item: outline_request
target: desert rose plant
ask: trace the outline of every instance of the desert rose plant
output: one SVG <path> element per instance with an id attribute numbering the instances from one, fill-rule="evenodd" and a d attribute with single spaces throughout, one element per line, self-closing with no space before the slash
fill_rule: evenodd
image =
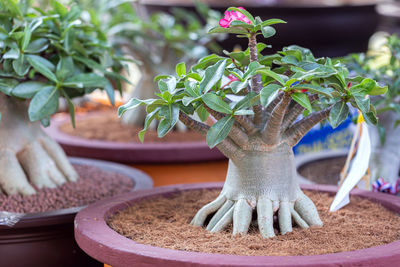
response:
<path id="1" fill-rule="evenodd" d="M 340 63 L 327 58 L 315 58 L 309 50 L 296 46 L 287 47 L 277 54 L 264 55 L 260 52 L 269 46 L 256 41 L 258 34 L 267 39 L 276 33 L 271 25 L 285 22 L 278 19 L 262 21 L 259 17 L 255 18 L 244 9 L 231 7 L 227 10 L 219 26 L 210 30 L 211 33 L 232 33 L 249 39 L 248 49 L 240 52 L 226 53 L 227 57 L 212 55 L 203 58 L 188 71 L 183 63 L 176 65 L 176 76 L 160 76 L 158 83 L 160 91 L 154 99 L 133 99 L 119 109 L 120 116 L 127 110 L 143 105 L 147 107 L 147 115 L 144 130 L 139 134 L 142 139 L 150 122 L 155 119 L 160 121 L 157 129 L 159 138 L 165 136 L 179 120 L 192 129 L 205 134 L 209 147 L 216 147 L 230 159 L 225 184 L 218 198 L 201 208 L 192 220 L 192 225 L 203 226 L 208 216 L 214 214 L 205 228 L 213 232 L 220 231 L 233 222 L 233 234 L 244 234 L 248 231 L 254 209 L 256 210 L 259 229 L 264 238 L 275 236 L 273 225 L 273 214 L 277 212 L 280 232 L 284 234 L 292 231 L 292 220 L 301 227 L 322 226 L 315 204 L 301 191 L 298 183 L 292 147 L 316 124 L 328 118 L 331 125 L 335 127 L 345 120 L 349 112 L 348 103 L 359 108 L 368 122 L 376 123 L 375 110 L 366 96 L 384 93 L 386 88 L 380 86 L 372 79 L 358 77 L 354 79 L 349 79 L 347 69 Z M 204 121 L 212 119 L 215 123 L 210 126 L 191 117 L 195 113 Z M 230 77 L 225 83 L 225 77 Z M 296 120 L 303 114 L 303 118 Z"/>
<path id="2" fill-rule="evenodd" d="M 387 37 L 384 45 L 380 47 L 378 51 L 371 50 L 368 54 L 356 54 L 350 55 L 347 59 L 349 68 L 358 74 L 370 77 L 380 82 L 380 83 L 388 86 L 388 92 L 383 96 L 378 96 L 371 99 L 376 106 L 379 119 L 378 127 L 369 127 L 372 144 L 372 153 L 370 163 L 371 177 L 372 181 L 382 178 L 391 184 L 395 193 L 396 182 L 399 178 L 400 164 L 400 127 L 398 127 L 400 120 L 400 38 L 395 35 Z"/>
<path id="3" fill-rule="evenodd" d="M 115 97 L 112 83 L 118 86 L 122 77 L 119 75 L 120 63 L 105 39 L 104 35 L 90 24 L 81 19 L 81 9 L 74 4 L 68 8 L 52 0 L 52 8 L 46 11 L 37 7 L 33 8 L 28 1 L 5 0 L 0 2 L 0 110 L 1 114 L 0 127 L 0 193 L 29 195 L 34 194 L 36 190 L 45 187 L 53 188 L 68 181 L 76 181 L 78 176 L 60 146 L 43 132 L 40 124 L 49 125 L 49 116 L 57 111 L 60 96 L 67 100 L 72 120 L 74 122 L 74 108 L 71 98 L 89 93 L 97 88 L 106 90 L 111 100 Z"/>

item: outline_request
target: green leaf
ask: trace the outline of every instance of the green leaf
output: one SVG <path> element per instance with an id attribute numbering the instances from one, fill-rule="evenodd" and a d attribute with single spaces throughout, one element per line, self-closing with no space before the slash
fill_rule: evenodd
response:
<path id="1" fill-rule="evenodd" d="M 243 115 L 245 116 L 250 115 L 254 115 L 254 112 L 251 110 L 236 110 L 234 113 L 234 115 Z"/>
<path id="2" fill-rule="evenodd" d="M 226 10 L 231 11 L 235 11 L 241 13 L 249 19 L 254 26 L 256 23 L 254 17 L 247 11 L 246 10 L 234 7 L 231 7 Z"/>
<path id="3" fill-rule="evenodd" d="M 160 107 L 158 107 L 150 113 L 147 114 L 145 120 L 144 127 L 138 134 L 139 139 L 142 143 L 144 142 L 144 138 L 145 134 L 149 127 L 151 123 L 156 117 L 160 109 Z"/>
<path id="4" fill-rule="evenodd" d="M 34 55 L 30 55 L 26 57 L 28 61 L 33 68 L 44 76 L 48 78 L 50 80 L 56 83 L 58 82 L 56 75 L 55 75 L 49 67 L 51 66 L 47 63 L 49 63 L 52 65 L 49 61 L 39 56 Z M 53 64 L 53 68 L 54 70 L 54 66 Z"/>
<path id="5" fill-rule="evenodd" d="M 239 110 L 246 109 L 255 105 L 258 101 L 258 96 L 256 92 L 250 91 L 245 97 L 235 104 L 234 109 L 235 110 Z"/>
<path id="6" fill-rule="evenodd" d="M 277 91 L 282 88 L 282 86 L 275 84 L 269 84 L 261 90 L 260 95 L 260 99 L 261 105 L 265 107 L 268 103 L 268 101 L 269 97 L 275 93 Z"/>
<path id="7" fill-rule="evenodd" d="M 120 117 L 127 111 L 138 107 L 144 105 L 149 105 L 159 101 L 159 102 L 163 103 L 165 102 L 159 99 L 152 99 L 142 100 L 135 98 L 131 98 L 126 104 L 122 105 L 118 108 L 118 116 Z"/>
<path id="8" fill-rule="evenodd" d="M 267 20 L 263 22 L 262 22 L 261 26 L 263 27 L 272 25 L 282 23 L 287 23 L 286 21 L 279 19 L 269 19 Z"/>
<path id="9" fill-rule="evenodd" d="M 218 121 L 212 126 L 210 128 L 207 134 L 206 140 L 209 147 L 212 148 L 214 147 L 224 140 L 228 135 L 235 121 L 233 116 L 227 116 Z"/>
<path id="10" fill-rule="evenodd" d="M 182 62 L 176 65 L 176 73 L 178 77 L 185 76 L 186 74 L 186 67 L 185 62 Z"/>
<path id="11" fill-rule="evenodd" d="M 370 100 L 369 98 L 365 98 L 361 95 L 353 95 L 353 96 L 358 108 L 363 112 L 361 113 L 368 113 L 370 110 Z"/>
<path id="12" fill-rule="evenodd" d="M 53 86 L 46 86 L 39 91 L 32 99 L 29 105 L 28 112 L 29 117 L 31 121 L 35 121 L 40 120 L 55 113 L 58 107 L 59 91 Z"/>
<path id="13" fill-rule="evenodd" d="M 332 127 L 335 128 L 339 126 L 342 122 L 346 120 L 347 117 L 349 112 L 349 108 L 345 102 L 338 102 L 334 104 L 330 112 L 329 117 L 329 121 Z"/>
<path id="14" fill-rule="evenodd" d="M 49 45 L 48 40 L 45 38 L 39 38 L 29 44 L 25 50 L 26 53 L 39 53 L 47 49 Z"/>
<path id="15" fill-rule="evenodd" d="M 66 92 L 62 89 L 61 91 L 63 95 L 67 102 L 69 112 L 71 121 L 72 123 L 73 128 L 77 127 L 76 126 L 75 119 L 75 110 L 74 105 L 72 101 Z"/>
<path id="16" fill-rule="evenodd" d="M 226 59 L 220 61 L 213 65 L 208 67 L 205 72 L 205 74 L 202 80 L 199 85 L 199 91 L 202 93 L 206 93 L 210 90 L 211 90 L 214 85 L 221 79 L 224 73 L 226 64 Z"/>
<path id="17" fill-rule="evenodd" d="M 260 74 L 265 75 L 272 78 L 273 79 L 277 81 L 282 85 L 285 85 L 285 81 L 283 79 L 280 75 L 276 73 L 271 70 L 267 69 L 256 70 L 256 74 Z"/>
<path id="18" fill-rule="evenodd" d="M 298 103 L 303 107 L 307 109 L 311 114 L 312 111 L 312 107 L 308 97 L 307 94 L 303 93 L 298 93 L 296 92 L 291 94 L 292 99 Z"/>
<path id="19" fill-rule="evenodd" d="M 332 88 L 328 87 L 322 87 L 317 85 L 309 84 L 298 84 L 300 85 L 293 86 L 292 89 L 297 89 L 302 90 L 304 89 L 308 91 L 309 92 L 323 95 L 330 98 L 333 96 L 331 94 L 334 90 Z"/>
<path id="20" fill-rule="evenodd" d="M 248 34 L 248 32 L 247 30 L 235 27 L 230 28 L 225 28 L 218 26 L 217 27 L 211 28 L 208 33 L 210 34 L 219 33 L 223 33 L 240 34 Z"/>
<path id="21" fill-rule="evenodd" d="M 160 122 L 157 128 L 158 137 L 163 137 L 174 127 L 177 122 L 179 118 L 179 108 L 178 106 L 174 104 L 169 104 L 171 105 L 165 105 L 161 107 L 158 115 L 163 118 Z"/>
<path id="22" fill-rule="evenodd" d="M 21 83 L 16 86 L 12 91 L 11 94 L 18 97 L 27 99 L 32 97 L 45 86 L 45 84 L 41 82 L 33 81 L 29 81 L 27 82 Z"/>
<path id="23" fill-rule="evenodd" d="M 57 65 L 56 70 L 56 76 L 59 80 L 63 80 L 66 78 L 70 77 L 74 74 L 75 70 L 75 68 L 74 63 L 72 57 L 66 56 L 68 57 L 60 57 L 60 59 Z"/>
<path id="24" fill-rule="evenodd" d="M 20 52 L 18 48 L 11 48 L 10 50 L 6 52 L 3 56 L 4 59 L 18 59 L 20 54 Z"/>
<path id="25" fill-rule="evenodd" d="M 107 82 L 105 86 L 104 85 L 104 90 L 105 90 L 107 95 L 109 99 L 111 104 L 114 106 L 115 104 L 115 93 L 114 88 L 110 82 L 110 81 L 107 80 Z"/>
<path id="26" fill-rule="evenodd" d="M 170 77 L 169 79 L 159 80 L 158 83 L 159 88 L 161 92 L 167 91 L 171 93 L 172 95 L 176 90 L 176 88 L 177 82 L 175 77 Z"/>
<path id="27" fill-rule="evenodd" d="M 233 112 L 229 105 L 225 102 L 218 96 L 214 94 L 210 93 L 208 93 L 202 96 L 202 99 L 207 106 L 212 109 L 216 111 L 228 114 L 230 114 Z"/>
<path id="28" fill-rule="evenodd" d="M 11 93 L 13 89 L 18 83 L 18 81 L 13 79 L 5 78 L 0 78 L 0 92 L 3 93 L 7 95 L 11 95 Z"/>
<path id="29" fill-rule="evenodd" d="M 67 86 L 75 85 L 79 88 L 103 88 L 107 85 L 108 81 L 107 79 L 103 77 L 93 73 L 81 73 L 67 79 L 65 81 L 62 85 L 69 87 Z"/>
<path id="30" fill-rule="evenodd" d="M 25 76 L 28 72 L 30 68 L 30 65 L 26 59 L 27 58 L 24 54 L 20 54 L 19 58 L 17 60 L 13 60 L 12 63 L 13 68 L 16 73 L 20 76 Z"/>
<path id="31" fill-rule="evenodd" d="M 185 81 L 184 86 L 185 84 L 185 91 L 192 97 L 196 97 L 200 96 L 199 88 L 198 87 L 196 82 L 192 81 Z"/>
<path id="32" fill-rule="evenodd" d="M 276 30 L 273 27 L 269 26 L 264 26 L 266 27 L 262 27 L 261 30 L 264 37 L 265 38 L 269 38 L 275 35 L 276 34 Z"/>
<path id="33" fill-rule="evenodd" d="M 198 107 L 196 111 L 197 113 L 197 114 L 202 122 L 205 122 L 208 118 L 210 114 L 208 112 L 204 107 L 203 105 L 202 105 Z"/>

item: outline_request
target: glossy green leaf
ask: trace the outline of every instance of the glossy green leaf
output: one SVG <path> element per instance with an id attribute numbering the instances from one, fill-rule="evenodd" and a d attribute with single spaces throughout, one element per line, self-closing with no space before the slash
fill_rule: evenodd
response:
<path id="1" fill-rule="evenodd" d="M 275 84 L 269 84 L 261 90 L 260 95 L 260 99 L 261 105 L 265 107 L 268 103 L 268 101 L 269 97 L 282 88 L 282 86 Z"/>
<path id="2" fill-rule="evenodd" d="M 216 111 L 228 114 L 232 114 L 232 110 L 229 105 L 225 102 L 218 96 L 217 95 L 210 93 L 208 93 L 204 95 L 203 94 L 202 99 L 207 106 L 212 109 Z"/>
<path id="3" fill-rule="evenodd" d="M 31 98 L 40 90 L 45 86 L 45 83 L 41 82 L 33 81 L 27 81 L 29 82 L 19 83 L 12 91 L 12 95 L 18 97 L 28 99 L 26 98 Z"/>
<path id="4" fill-rule="evenodd" d="M 46 86 L 36 93 L 32 99 L 29 105 L 28 111 L 29 119 L 32 121 L 37 121 L 47 117 L 53 114 L 57 111 L 58 107 L 59 91 L 53 86 Z"/>
<path id="5" fill-rule="evenodd" d="M 182 62 L 176 65 L 176 73 L 178 77 L 185 76 L 186 74 L 186 67 L 185 62 Z"/>
<path id="6" fill-rule="evenodd" d="M 146 115 L 145 121 L 144 123 L 144 127 L 138 134 L 139 139 L 142 143 L 144 142 L 144 138 L 145 134 L 149 127 L 151 123 L 156 117 L 160 109 L 160 107 L 157 107 L 156 109 Z"/>
<path id="7" fill-rule="evenodd" d="M 50 80 L 56 83 L 58 82 L 56 75 L 54 74 L 50 68 L 49 61 L 39 56 L 31 55 L 27 56 L 27 58 L 28 61 L 33 68 L 44 76 L 48 78 Z M 54 64 L 53 67 L 54 69 Z"/>
<path id="8" fill-rule="evenodd" d="M 330 112 L 329 117 L 329 121 L 332 127 L 335 128 L 339 126 L 343 121 L 345 121 L 349 113 L 349 109 L 348 105 L 344 102 L 338 102 L 334 104 Z"/>
<path id="9" fill-rule="evenodd" d="M 222 78 L 224 73 L 226 64 L 226 60 L 222 60 L 211 66 L 206 69 L 204 76 L 202 80 L 199 85 L 199 91 L 202 93 L 206 93 L 210 90 L 211 90 L 214 85 Z"/>
<path id="10" fill-rule="evenodd" d="M 218 121 L 211 127 L 210 128 L 207 134 L 206 140 L 209 147 L 212 148 L 214 147 L 224 140 L 228 135 L 235 121 L 233 116 L 226 116 Z"/>
<path id="11" fill-rule="evenodd" d="M 158 115 L 163 118 L 160 122 L 157 128 L 158 137 L 164 137 L 176 124 L 179 118 L 179 108 L 178 106 L 174 104 L 169 104 L 171 105 L 166 105 L 161 107 L 159 112 Z"/>
<path id="12" fill-rule="evenodd" d="M 276 30 L 273 27 L 269 26 L 264 26 L 266 27 L 262 27 L 261 30 L 262 33 L 264 38 L 269 38 L 275 35 L 276 34 Z"/>
<path id="13" fill-rule="evenodd" d="M 303 93 L 298 93 L 296 92 L 291 94 L 292 99 L 298 103 L 303 107 L 307 109 L 311 114 L 312 111 L 312 107 L 308 97 L 307 94 Z"/>

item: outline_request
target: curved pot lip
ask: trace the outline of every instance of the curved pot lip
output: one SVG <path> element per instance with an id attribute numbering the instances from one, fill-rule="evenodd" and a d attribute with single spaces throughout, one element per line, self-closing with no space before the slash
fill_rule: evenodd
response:
<path id="1" fill-rule="evenodd" d="M 151 143 L 138 143 L 134 142 L 128 143 L 86 139 L 68 134 L 61 131 L 59 128 L 62 124 L 69 122 L 69 116 L 65 115 L 62 115 L 52 118 L 50 126 L 43 129 L 46 133 L 57 141 L 69 155 L 83 157 L 101 159 L 130 164 L 137 163 L 171 163 L 198 162 L 214 160 L 222 160 L 227 158 L 216 148 L 210 149 L 205 141 L 179 142 Z M 95 116 L 102 111 L 96 111 L 89 114 L 81 114 L 77 115 L 77 119 L 91 116 Z"/>
<path id="2" fill-rule="evenodd" d="M 78 212 L 88 205 L 70 208 L 48 211 L 46 212 L 30 213 L 25 214 L 12 228 L 4 226 L 0 226 L 0 229 L 8 229 L 32 227 L 53 225 L 55 224 L 70 223 Z M 145 173 L 135 168 L 116 163 L 98 160 L 73 157 L 69 157 L 70 163 L 78 165 L 87 165 L 100 168 L 105 171 L 114 172 L 127 176 L 134 181 L 134 186 L 131 190 L 139 190 L 148 189 L 153 187 L 153 180 Z"/>
<path id="3" fill-rule="evenodd" d="M 194 149 L 199 148 L 208 147 L 205 141 L 181 142 L 155 143 L 147 143 L 125 142 L 104 141 L 102 140 L 87 139 L 76 136 L 70 135 L 60 130 L 59 127 L 69 122 L 70 119 L 68 115 L 59 115 L 52 118 L 50 126 L 44 129 L 46 133 L 53 137 L 57 142 L 62 143 L 85 147 L 98 147 L 106 149 L 131 150 L 169 150 L 176 147 L 188 149 Z M 95 111 L 88 113 L 75 115 L 77 119 L 87 118 L 93 116 L 99 115 L 102 111 Z"/>
<path id="4" fill-rule="evenodd" d="M 207 189 L 217 189 L 222 187 L 224 183 L 202 183 L 200 184 L 189 184 L 160 187 L 149 190 L 138 191 L 133 194 L 127 193 L 108 200 L 102 200 L 93 204 L 79 212 L 75 219 L 75 237 L 80 247 L 88 254 L 96 259 L 111 265 L 118 266 L 131 263 L 162 264 L 159 266 L 175 266 L 179 264 L 190 264 L 190 266 L 291 266 L 317 266 L 334 265 L 339 263 L 343 264 L 379 262 L 384 259 L 389 261 L 400 260 L 400 240 L 389 244 L 355 251 L 307 256 L 250 256 L 215 254 L 175 250 L 140 244 L 125 237 L 112 230 L 106 223 L 106 218 L 125 207 L 129 204 L 144 198 L 186 190 Z M 400 210 L 400 198 L 385 194 L 377 193 L 355 189 L 352 194 L 370 199 L 380 203 L 387 208 L 399 212 Z M 316 190 L 331 193 L 336 193 L 337 187 L 328 185 L 302 185 L 302 189 L 309 190 Z"/>
<path id="5" fill-rule="evenodd" d="M 301 167 L 309 163 L 320 160 L 347 156 L 348 152 L 348 148 L 342 148 L 344 149 L 332 150 L 324 150 L 316 152 L 308 153 L 303 154 L 295 156 L 295 160 L 296 170 L 297 170 Z M 315 183 L 309 180 L 298 172 L 297 171 L 298 178 L 301 184 L 313 184 Z"/>

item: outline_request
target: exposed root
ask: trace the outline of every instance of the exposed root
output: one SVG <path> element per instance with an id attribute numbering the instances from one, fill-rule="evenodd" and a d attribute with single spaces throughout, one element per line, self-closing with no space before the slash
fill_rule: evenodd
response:
<path id="1" fill-rule="evenodd" d="M 217 232 L 221 231 L 233 222 L 233 235 L 242 234 L 247 234 L 252 220 L 253 212 L 256 208 L 257 214 L 257 221 L 260 233 L 265 238 L 270 238 L 275 236 L 274 221 L 274 214 L 277 214 L 280 234 L 285 234 L 292 231 L 292 221 L 302 228 L 308 228 L 312 226 L 322 226 L 323 224 L 319 217 L 317 210 L 313 202 L 303 193 L 299 198 L 294 201 L 274 201 L 266 197 L 260 197 L 257 201 L 257 203 L 253 203 L 246 199 L 231 200 L 222 195 L 199 210 L 190 224 L 203 227 L 208 217 L 212 215 L 211 219 L 206 227 L 206 229 L 212 232 Z"/>

